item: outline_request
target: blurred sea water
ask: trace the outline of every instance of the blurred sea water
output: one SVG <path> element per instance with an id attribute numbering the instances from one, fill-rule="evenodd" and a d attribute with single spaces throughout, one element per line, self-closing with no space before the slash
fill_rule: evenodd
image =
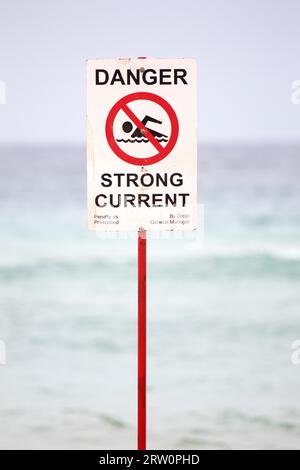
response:
<path id="1" fill-rule="evenodd" d="M 159 449 L 300 449 L 300 367 L 292 363 L 292 343 L 300 337 L 300 148 L 289 146 L 199 146 L 199 201 L 204 207 L 204 215 L 200 233 L 193 237 L 150 237 L 148 245 L 148 447 Z M 0 449 L 66 448 L 71 449 L 134 449 L 136 445 L 136 398 L 137 300 L 136 267 L 137 245 L 135 233 L 128 237 L 100 236 L 86 229 L 86 177 L 84 149 L 73 147 L 24 147 L 0 148 L 0 340 L 5 341 L 8 363 L 0 366 Z"/>

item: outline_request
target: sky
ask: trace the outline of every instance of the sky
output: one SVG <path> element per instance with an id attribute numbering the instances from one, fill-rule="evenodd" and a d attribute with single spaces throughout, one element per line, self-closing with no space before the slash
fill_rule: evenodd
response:
<path id="1" fill-rule="evenodd" d="M 300 140 L 300 107 L 291 103 L 291 88 L 293 80 L 300 80 L 300 0 L 154 0 L 145 3 L 137 0 L 96 1 L 92 0 L 27 0 L 23 2 L 14 0 L 0 0 L 0 83 L 5 84 L 7 104 L 0 104 L 0 143 L 60 143 L 83 144 L 86 138 L 85 117 L 85 59 L 90 58 L 104 58 L 144 56 L 159 57 L 195 57 L 198 63 L 198 113 L 199 117 L 198 136 L 200 141 L 216 143 L 231 142 L 292 142 Z"/>

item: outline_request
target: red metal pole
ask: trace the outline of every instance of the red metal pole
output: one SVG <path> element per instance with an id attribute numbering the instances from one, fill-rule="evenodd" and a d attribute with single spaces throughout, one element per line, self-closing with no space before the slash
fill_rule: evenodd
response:
<path id="1" fill-rule="evenodd" d="M 147 260 L 147 241 L 146 230 L 140 229 L 138 233 L 138 418 L 137 443 L 138 450 L 146 450 L 146 293 L 146 284 L 147 280 L 146 276 Z"/>

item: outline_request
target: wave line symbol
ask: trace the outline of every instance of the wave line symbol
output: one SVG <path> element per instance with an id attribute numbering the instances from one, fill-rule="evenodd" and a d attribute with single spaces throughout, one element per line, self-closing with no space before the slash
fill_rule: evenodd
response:
<path id="1" fill-rule="evenodd" d="M 139 139 L 135 138 L 137 139 L 116 139 L 117 142 L 129 143 L 149 143 L 149 140 L 147 139 Z M 155 139 L 159 142 L 168 142 L 168 139 L 167 139 L 163 137 L 161 138 L 157 138 Z"/>

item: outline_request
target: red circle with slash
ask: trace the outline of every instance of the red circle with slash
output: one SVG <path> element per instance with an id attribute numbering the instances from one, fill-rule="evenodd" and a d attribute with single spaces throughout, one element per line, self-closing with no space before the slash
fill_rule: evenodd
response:
<path id="1" fill-rule="evenodd" d="M 177 115 L 171 105 L 164 99 L 156 94 L 145 92 L 136 92 L 128 95 L 122 98 L 113 106 L 108 115 L 106 122 L 106 137 L 109 145 L 113 152 L 121 159 L 127 163 L 142 166 L 151 165 L 159 162 L 169 155 L 177 142 L 179 131 L 179 127 Z M 135 157 L 123 151 L 116 141 L 113 130 L 114 121 L 117 115 L 121 109 L 143 134 L 155 148 L 157 152 L 152 156 L 144 158 Z M 171 125 L 171 134 L 167 144 L 164 148 L 143 124 L 135 114 L 128 106 L 128 104 L 139 100 L 149 100 L 161 106 L 168 115 Z"/>

